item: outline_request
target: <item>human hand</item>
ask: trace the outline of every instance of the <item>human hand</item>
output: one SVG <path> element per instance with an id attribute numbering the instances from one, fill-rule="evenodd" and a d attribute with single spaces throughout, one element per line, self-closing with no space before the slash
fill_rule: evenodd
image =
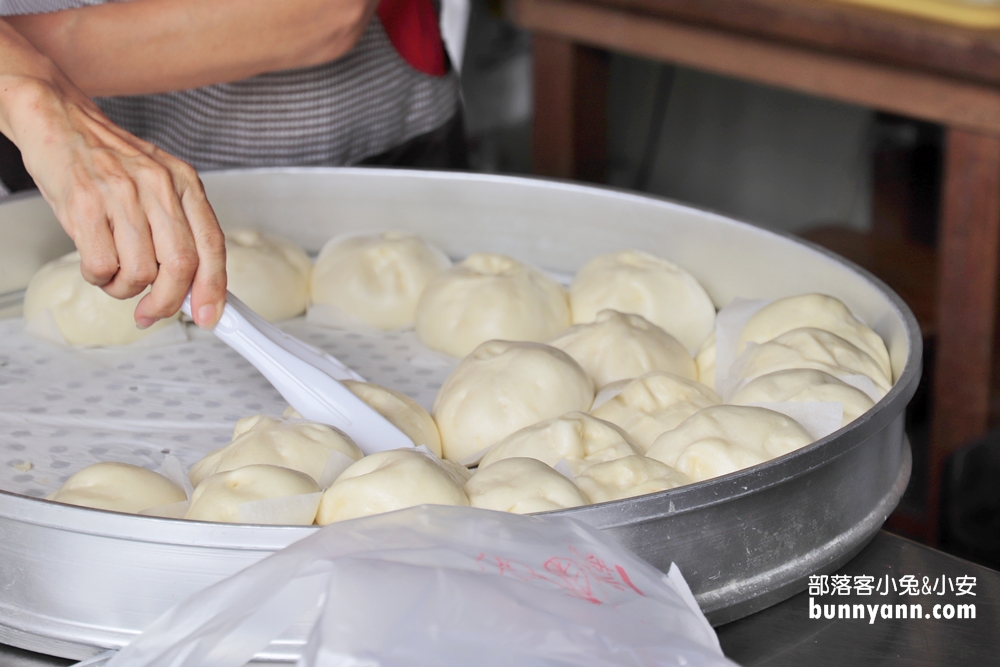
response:
<path id="1" fill-rule="evenodd" d="M 27 169 L 68 235 L 72 238 L 81 254 L 81 268 L 85 279 L 118 298 L 132 297 L 151 286 L 150 292 L 140 300 L 135 312 L 135 323 L 142 329 L 177 312 L 186 293 L 191 290 L 193 319 L 202 328 L 216 325 L 226 300 L 225 239 L 196 172 L 189 165 L 114 125 L 92 101 L 56 70 L 49 78 L 0 76 L 3 87 L 2 105 L 11 140 L 20 148 Z"/>

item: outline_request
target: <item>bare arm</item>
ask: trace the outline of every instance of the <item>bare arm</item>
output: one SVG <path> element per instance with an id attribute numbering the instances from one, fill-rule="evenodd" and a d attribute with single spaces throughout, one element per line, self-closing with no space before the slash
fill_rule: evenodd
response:
<path id="1" fill-rule="evenodd" d="M 125 299 L 153 286 L 136 308 L 135 321 L 142 328 L 177 311 L 186 292 L 191 289 L 196 323 L 213 327 L 221 314 L 226 288 L 224 238 L 196 173 L 190 166 L 116 126 L 48 59 L 5 22 L 0 19 L 0 131 L 20 148 L 26 167 L 80 253 L 83 276 L 113 296 Z"/>
<path id="2" fill-rule="evenodd" d="M 140 94 L 180 90 L 245 78 L 260 73 L 325 63 L 348 52 L 362 35 L 378 0 L 132 0 L 43 14 L 9 17 L 8 21 L 40 51 L 49 56 L 73 82 L 90 96 Z"/>

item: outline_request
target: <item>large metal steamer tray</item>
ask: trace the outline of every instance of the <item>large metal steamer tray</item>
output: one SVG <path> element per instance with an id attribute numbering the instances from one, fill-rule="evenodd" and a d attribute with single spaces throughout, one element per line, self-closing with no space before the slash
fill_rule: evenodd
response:
<path id="1" fill-rule="evenodd" d="M 796 452 L 744 471 L 669 491 L 560 512 L 606 531 L 661 570 L 676 561 L 710 620 L 718 625 L 772 605 L 803 589 L 809 574 L 832 571 L 853 557 L 879 529 L 900 498 L 909 480 L 911 457 L 903 426 L 905 409 L 920 376 L 921 340 L 913 314 L 886 285 L 844 260 L 796 240 L 708 212 L 645 196 L 560 182 L 476 174 L 323 168 L 232 171 L 204 174 L 205 189 L 224 224 L 275 230 L 316 253 L 327 239 L 342 232 L 405 229 L 421 234 L 456 259 L 481 250 L 504 253 L 554 272 L 571 274 L 593 256 L 624 249 L 639 248 L 674 261 L 695 275 L 720 308 L 737 297 L 773 299 L 806 292 L 824 292 L 842 300 L 886 340 L 896 384 L 872 410 L 845 428 Z M 81 658 L 125 644 L 172 604 L 309 534 L 316 528 L 214 524 L 133 516 L 67 506 L 0 490 L 0 642 L 64 657 Z M 15 197 L 0 208 L 0 293 L 23 286 L 38 264 L 67 250 L 68 245 L 45 202 L 39 197 Z M 277 661 L 294 660 L 306 630 L 295 625 L 259 658 Z"/>

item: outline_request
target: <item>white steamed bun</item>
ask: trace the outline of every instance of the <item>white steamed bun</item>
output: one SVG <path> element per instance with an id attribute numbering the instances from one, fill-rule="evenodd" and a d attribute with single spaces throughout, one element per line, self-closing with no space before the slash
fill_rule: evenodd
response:
<path id="1" fill-rule="evenodd" d="M 487 509 L 523 514 L 571 508 L 588 504 L 587 499 L 574 483 L 547 465 L 534 458 L 507 458 L 478 470 L 464 486 L 472 506 Z"/>
<path id="2" fill-rule="evenodd" d="M 616 381 L 633 378 L 652 371 L 664 371 L 693 380 L 697 380 L 697 369 L 691 355 L 678 340 L 639 315 L 621 313 L 611 310 L 602 310 L 593 322 L 576 324 L 550 340 L 548 344 L 564 351 L 576 360 L 599 388 Z"/>
<path id="3" fill-rule="evenodd" d="M 350 438 L 338 430 L 327 425 L 295 419 L 275 419 L 261 414 L 239 420 L 235 428 L 232 443 L 212 452 L 191 467 L 189 475 L 192 485 L 197 486 L 206 478 L 217 473 L 233 470 L 249 465 L 264 464 L 284 467 L 301 472 L 320 482 L 331 455 L 335 451 L 357 462 L 364 454 Z"/>
<path id="4" fill-rule="evenodd" d="M 632 455 L 590 466 L 575 478 L 580 488 L 593 504 L 633 497 L 666 490 L 689 484 L 693 481 L 683 473 L 659 461 L 640 455 Z"/>
<path id="5" fill-rule="evenodd" d="M 644 452 L 660 434 L 674 428 L 687 418 L 704 408 L 721 403 L 721 399 L 709 388 L 697 382 L 662 372 L 653 372 L 630 381 L 623 381 L 610 386 L 605 391 L 621 390 L 614 396 L 590 412 L 593 416 L 612 423 L 624 430 Z"/>
<path id="6" fill-rule="evenodd" d="M 461 358 L 484 342 L 493 339 L 542 342 L 570 325 L 569 304 L 563 287 L 540 271 L 504 255 L 489 253 L 477 253 L 437 275 L 427 286 L 417 306 L 415 328 L 421 342 L 431 348 Z"/>
<path id="7" fill-rule="evenodd" d="M 713 302 L 704 289 L 691 274 L 671 262 L 642 251 L 628 250 L 594 258 L 585 264 L 577 273 L 569 289 L 569 294 L 574 324 L 594 321 L 601 310 L 611 309 L 624 313 L 638 314 L 663 329 L 682 343 L 689 352 L 693 352 L 714 329 L 716 312 Z"/>
<path id="8" fill-rule="evenodd" d="M 312 273 L 311 286 L 311 303 L 336 307 L 379 329 L 389 330 L 413 325 L 418 300 L 432 278 L 451 265 L 451 261 L 443 251 L 416 235 L 397 230 L 377 234 L 348 236 L 331 239 L 321 250 Z"/>
<path id="9" fill-rule="evenodd" d="M 767 461 L 810 444 L 813 440 L 801 425 L 784 415 L 764 408 L 728 405 L 720 405 L 703 409 L 672 430 L 661 434 L 647 452 L 647 456 L 674 467 L 696 482 L 723 475 Z"/>
<path id="10" fill-rule="evenodd" d="M 431 415 L 413 399 L 397 391 L 372 383 L 345 380 L 340 382 L 357 396 L 389 421 L 411 439 L 416 446 L 425 446 L 437 456 L 441 457 L 441 443 L 438 429 Z"/>
<path id="11" fill-rule="evenodd" d="M 270 321 L 283 320 L 298 316 L 306 310 L 311 263 L 305 251 L 291 241 L 250 229 L 235 229 L 226 231 L 226 265 L 229 291 L 262 317 Z"/>
<path id="12" fill-rule="evenodd" d="M 460 461 L 477 453 L 522 428 L 573 411 L 589 410 L 594 397 L 593 383 L 576 362 L 562 351 L 540 343 L 500 341 L 487 341 L 464 358 L 443 384 L 435 399 L 432 414 L 440 432 L 444 458 Z"/>
<path id="13" fill-rule="evenodd" d="M 129 299 L 119 300 L 107 294 L 100 288 L 86 282 L 80 272 L 80 257 L 77 251 L 43 265 L 34 275 L 28 284 L 23 303 L 24 322 L 30 323 L 48 309 L 61 336 L 69 345 L 84 347 L 117 346 L 132 343 L 176 321 L 179 315 L 161 320 L 145 330 L 138 329 L 134 319 L 134 311 L 139 301 L 149 290 Z"/>
<path id="14" fill-rule="evenodd" d="M 162 475 L 138 466 L 115 462 L 104 462 L 90 465 L 73 474 L 57 491 L 47 496 L 48 500 L 85 507 L 136 514 L 150 508 L 186 501 L 186 495 L 182 489 Z"/>
<path id="15" fill-rule="evenodd" d="M 255 464 L 215 474 L 206 478 L 195 488 L 185 519 L 231 523 L 246 522 L 241 516 L 241 506 L 250 502 L 281 499 L 318 493 L 320 489 L 314 479 L 305 473 L 275 465 Z M 271 511 L 268 523 L 284 525 L 309 525 L 313 523 L 316 511 L 316 503 L 287 503 L 281 511 Z"/>
<path id="16" fill-rule="evenodd" d="M 736 405 L 748 405 L 758 403 L 803 402 L 831 402 L 843 404 L 842 427 L 851 422 L 873 407 L 874 401 L 862 391 L 843 382 L 823 371 L 807 369 L 791 369 L 760 376 L 747 384 L 734 395 L 729 402 Z"/>
<path id="17" fill-rule="evenodd" d="M 766 374 L 789 369 L 808 369 L 819 370 L 845 381 L 854 376 L 860 375 L 868 377 L 874 385 L 879 397 L 888 392 L 892 383 L 882 371 L 880 366 L 871 356 L 848 341 L 832 333 L 820 329 L 804 328 L 785 332 L 773 340 L 749 348 L 734 362 L 733 371 L 740 380 L 749 381 Z"/>
<path id="18" fill-rule="evenodd" d="M 741 353 L 748 343 L 764 343 L 792 330 L 806 328 L 820 329 L 834 334 L 848 341 L 872 357 L 878 364 L 884 376 L 891 380 L 892 373 L 888 351 L 882 338 L 869 327 L 856 318 L 843 302 L 833 297 L 821 294 L 813 293 L 789 297 L 777 300 L 755 313 L 743 328 L 738 343 L 737 354 Z"/>
<path id="19" fill-rule="evenodd" d="M 617 426 L 581 412 L 570 412 L 558 417 L 526 427 L 508 436 L 490 448 L 479 464 L 480 469 L 505 459 L 522 457 L 535 458 L 552 467 L 564 459 L 574 475 L 594 464 L 640 453 L 641 451 L 624 431 Z"/>
<path id="20" fill-rule="evenodd" d="M 700 383 L 714 390 L 715 390 L 716 352 L 716 335 L 714 330 L 711 335 L 704 340 L 695 357 L 698 375 L 697 378 Z"/>
<path id="21" fill-rule="evenodd" d="M 400 449 L 375 453 L 365 457 L 344 471 L 322 497 L 316 522 L 323 525 L 338 521 L 367 516 L 424 504 L 469 506 L 469 501 L 453 468 L 446 468 L 431 457 L 416 450 Z"/>

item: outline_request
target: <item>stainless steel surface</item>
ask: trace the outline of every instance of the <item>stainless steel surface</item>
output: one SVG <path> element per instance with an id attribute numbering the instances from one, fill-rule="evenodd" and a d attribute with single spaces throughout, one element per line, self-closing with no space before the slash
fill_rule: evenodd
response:
<path id="1" fill-rule="evenodd" d="M 22 289 L 9 292 L 0 293 L 0 318 L 15 317 L 21 315 L 21 308 L 23 301 L 25 290 Z"/>
<path id="2" fill-rule="evenodd" d="M 15 290 L 10 292 L 0 293 L 0 312 L 9 309 L 19 307 L 23 301 L 25 292 L 22 288 L 21 290 Z"/>
<path id="3" fill-rule="evenodd" d="M 845 665 L 878 665 L 882 667 L 940 667 L 945 665 L 984 666 L 997 664 L 1000 648 L 1000 573 L 881 531 L 861 553 L 837 572 L 850 576 L 865 575 L 879 578 L 911 575 L 931 578 L 967 576 L 976 577 L 975 596 L 935 595 L 905 596 L 894 593 L 884 596 L 825 596 L 815 600 L 821 604 L 921 604 L 924 615 L 932 613 L 934 604 L 976 604 L 976 619 L 923 618 L 860 620 L 809 618 L 809 595 L 804 592 L 768 609 L 717 629 L 725 654 L 746 667 L 841 667 Z"/>
<path id="4" fill-rule="evenodd" d="M 919 380 L 921 341 L 913 315 L 889 289 L 858 268 L 805 244 L 710 213 L 638 195 L 555 182 L 469 174 L 345 169 L 292 169 L 207 174 L 203 179 L 223 224 L 279 230 L 315 252 L 334 233 L 403 227 L 426 236 L 455 257 L 483 250 L 507 253 L 551 270 L 571 273 L 593 256 L 625 248 L 641 248 L 673 260 L 694 273 L 720 307 L 736 296 L 774 298 L 815 290 L 841 298 L 886 340 L 897 381 L 889 394 L 861 419 L 819 442 L 755 468 L 694 485 L 644 497 L 569 510 L 566 514 L 608 531 L 659 568 L 677 562 L 711 620 L 720 624 L 769 606 L 803 589 L 808 573 L 837 569 L 870 540 L 897 502 L 909 479 L 910 455 L 903 433 L 903 412 Z M 310 532 L 311 528 L 212 525 L 96 512 L 0 492 L 0 642 L 69 657 L 83 657 L 124 643 L 171 604 Z M 21 199 L 15 212 L 0 203 L 0 231 L 19 224 L 54 225 L 53 217 L 39 198 L 31 209 Z M 291 628 L 286 646 L 271 646 L 270 658 L 289 659 L 302 639 L 301 628 Z"/>
<path id="5" fill-rule="evenodd" d="M 0 644 L 0 664 L 4 667 L 66 667 L 75 663 L 75 661 L 34 652 L 28 651 L 14 647 Z"/>

